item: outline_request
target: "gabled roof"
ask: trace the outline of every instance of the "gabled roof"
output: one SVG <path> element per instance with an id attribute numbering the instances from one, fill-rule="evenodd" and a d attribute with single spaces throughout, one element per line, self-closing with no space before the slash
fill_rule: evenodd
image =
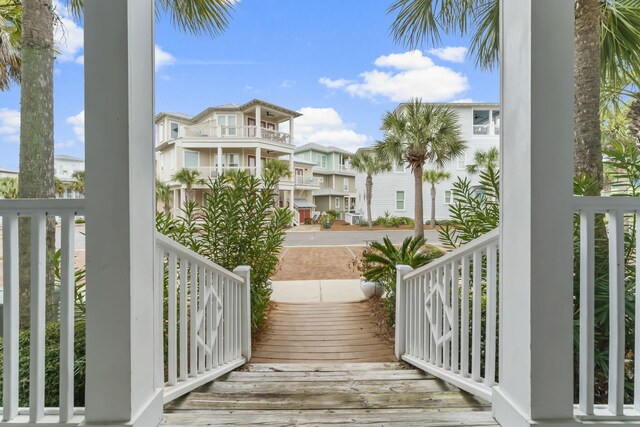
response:
<path id="1" fill-rule="evenodd" d="M 8 169 L 4 169 L 0 168 L 0 173 L 17 174 L 20 172 L 16 171 Z"/>
<path id="2" fill-rule="evenodd" d="M 304 159 L 303 158 L 294 156 L 294 163 L 302 164 L 313 165 L 315 166 L 315 163 Z"/>
<path id="3" fill-rule="evenodd" d="M 314 203 L 304 199 L 294 199 L 294 207 L 301 208 L 315 208 L 316 206 Z"/>
<path id="4" fill-rule="evenodd" d="M 193 123 L 197 123 L 200 119 L 209 115 L 214 112 L 240 112 L 257 105 L 288 115 L 290 115 L 295 118 L 302 116 L 302 114 L 263 100 L 258 99 L 254 99 L 244 104 L 240 105 L 232 103 L 224 104 L 207 108 L 194 116 L 192 116 L 182 113 L 174 113 L 162 112 L 156 115 L 155 122 L 165 117 L 173 117 Z"/>
<path id="5" fill-rule="evenodd" d="M 324 189 L 315 190 L 312 192 L 313 196 L 345 196 L 346 192 L 344 192 L 331 188 L 322 188 Z"/>
<path id="6" fill-rule="evenodd" d="M 500 109 L 500 103 L 484 102 L 450 102 L 448 103 L 424 103 L 424 104 L 444 107 L 457 108 L 491 108 Z M 394 111 L 397 111 L 408 103 L 401 103 L 396 107 Z"/>
<path id="7" fill-rule="evenodd" d="M 303 145 L 296 148 L 294 153 L 304 152 L 310 150 L 318 151 L 328 153 L 334 153 L 334 152 L 343 154 L 351 156 L 354 154 L 343 149 L 333 146 L 326 146 L 315 143 L 308 143 Z"/>

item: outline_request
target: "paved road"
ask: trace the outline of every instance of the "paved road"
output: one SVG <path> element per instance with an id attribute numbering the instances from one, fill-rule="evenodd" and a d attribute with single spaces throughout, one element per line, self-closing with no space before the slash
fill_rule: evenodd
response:
<path id="1" fill-rule="evenodd" d="M 290 246 L 337 246 L 341 245 L 358 246 L 365 245 L 366 240 L 382 240 L 383 236 L 388 236 L 393 243 L 401 243 L 405 238 L 413 235 L 413 230 L 400 230 L 396 231 L 390 230 L 381 230 L 371 231 L 366 230 L 362 231 L 329 231 L 307 232 L 291 232 L 287 233 L 284 244 L 285 247 Z M 428 243 L 438 243 L 438 235 L 437 231 L 431 230 L 425 230 L 425 237 Z"/>

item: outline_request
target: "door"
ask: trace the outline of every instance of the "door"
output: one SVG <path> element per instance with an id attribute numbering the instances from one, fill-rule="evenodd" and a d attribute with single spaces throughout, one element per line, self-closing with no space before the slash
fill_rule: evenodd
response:
<path id="1" fill-rule="evenodd" d="M 248 119 L 247 117 L 248 133 L 248 137 L 255 137 L 256 135 L 256 122 L 255 118 L 253 118 L 249 117 Z"/>
<path id="2" fill-rule="evenodd" d="M 298 184 L 303 184 L 304 182 L 304 176 L 303 178 L 304 173 L 303 169 L 296 168 L 295 171 L 295 182 Z"/>
<path id="3" fill-rule="evenodd" d="M 249 155 L 248 158 L 248 163 L 249 171 L 252 176 L 255 176 L 256 167 L 257 165 L 256 161 L 256 157 L 253 155 Z"/>

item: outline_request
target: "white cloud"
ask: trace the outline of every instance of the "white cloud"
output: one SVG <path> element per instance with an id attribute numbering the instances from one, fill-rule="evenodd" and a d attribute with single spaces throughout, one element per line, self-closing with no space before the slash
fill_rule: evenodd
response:
<path id="1" fill-rule="evenodd" d="M 358 148 L 373 140 L 369 136 L 357 133 L 352 126 L 344 122 L 337 111 L 332 108 L 320 108 L 306 107 L 299 110 L 303 115 L 295 120 L 295 137 L 297 145 L 309 143 L 316 143 L 326 145 L 333 145 L 354 152 Z"/>
<path id="2" fill-rule="evenodd" d="M 284 80 L 283 80 L 280 86 L 282 88 L 289 89 L 287 88 L 292 88 L 295 82 L 291 80 L 286 79 Z"/>
<path id="3" fill-rule="evenodd" d="M 67 7 L 58 0 L 53 1 L 55 11 L 59 17 L 54 29 L 54 42 L 57 50 L 56 59 L 61 62 L 73 62 L 84 63 L 78 61 L 81 56 L 83 60 L 81 53 L 84 46 L 84 33 L 83 28 L 76 23 Z"/>
<path id="4" fill-rule="evenodd" d="M 20 128 L 20 112 L 16 110 L 5 108 L 0 108 L 0 142 L 17 143 L 19 142 Z"/>
<path id="5" fill-rule="evenodd" d="M 85 139 L 85 114 L 84 110 L 77 114 L 78 115 L 71 116 L 66 119 L 66 122 L 71 125 L 73 131 L 77 138 L 80 142 L 84 143 Z"/>
<path id="6" fill-rule="evenodd" d="M 75 60 L 75 62 L 81 65 L 84 65 L 84 57 L 85 59 L 84 55 L 82 55 L 78 56 Z"/>
<path id="7" fill-rule="evenodd" d="M 161 68 L 167 66 L 175 64 L 176 59 L 173 55 L 168 52 L 164 51 L 159 45 L 155 45 L 155 70 L 157 71 Z"/>
<path id="8" fill-rule="evenodd" d="M 436 65 L 431 58 L 424 56 L 422 52 L 418 50 L 397 54 L 392 54 L 378 57 L 375 61 L 376 69 L 360 73 L 360 81 L 352 81 L 345 79 L 332 80 L 326 77 L 319 78 L 319 82 L 330 89 L 340 89 L 353 96 L 375 100 L 380 97 L 384 97 L 394 102 L 404 102 L 413 97 L 418 97 L 427 102 L 447 101 L 464 92 L 469 88 L 467 77 L 447 67 Z"/>
<path id="9" fill-rule="evenodd" d="M 433 48 L 427 52 L 443 60 L 458 63 L 464 63 L 468 49 L 469 48 L 463 47 L 455 47 L 450 46 L 442 48 Z"/>

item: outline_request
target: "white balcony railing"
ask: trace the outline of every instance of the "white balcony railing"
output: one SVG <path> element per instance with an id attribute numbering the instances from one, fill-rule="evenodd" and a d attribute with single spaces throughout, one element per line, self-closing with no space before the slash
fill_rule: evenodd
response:
<path id="1" fill-rule="evenodd" d="M 294 181 L 296 186 L 315 187 L 319 187 L 319 180 L 317 177 L 296 175 L 295 177 L 295 181 Z"/>
<path id="2" fill-rule="evenodd" d="M 0 213 L 2 217 L 3 267 L 3 360 L 2 421 L 20 424 L 41 423 L 78 425 L 83 419 L 83 408 L 74 408 L 74 389 L 75 307 L 76 297 L 74 269 L 76 238 L 75 218 L 84 214 L 84 199 L 33 199 L 29 200 L 0 200 Z M 60 352 L 59 389 L 46 391 L 45 374 L 46 351 L 45 347 L 47 276 L 47 218 L 59 217 L 61 223 L 60 232 L 61 270 L 59 301 Z M 30 242 L 31 246 L 30 261 L 30 306 L 20 306 L 19 291 L 19 218 L 30 218 Z M 19 310 L 28 310 L 30 322 L 29 330 L 30 342 L 28 353 L 29 379 L 19 378 L 19 370 L 21 362 Z M 29 388 L 28 407 L 19 407 L 20 390 L 25 386 L 19 383 L 27 379 Z M 54 408 L 46 407 L 45 397 L 59 392 L 59 406 Z"/>
<path id="3" fill-rule="evenodd" d="M 413 272 L 410 267 L 398 266 L 396 305 L 396 357 L 405 361 L 490 402 L 492 393 L 491 389 L 496 382 L 497 326 L 497 277 L 499 230 L 497 229 Z M 483 335 L 483 316 L 486 323 Z"/>
<path id="4" fill-rule="evenodd" d="M 340 164 L 338 169 L 341 171 L 346 172 L 350 172 L 353 170 L 351 165 L 349 164 Z"/>
<path id="5" fill-rule="evenodd" d="M 258 128 L 255 126 L 241 126 L 237 125 L 231 126 L 220 126 L 208 124 L 202 124 L 198 125 L 181 125 L 178 132 L 178 136 L 186 138 L 241 139 L 250 139 L 254 138 L 287 144 L 291 144 L 291 140 L 289 134 L 271 129 L 264 128 L 260 128 L 260 138 L 258 138 Z"/>
<path id="6" fill-rule="evenodd" d="M 213 380 L 240 366 L 251 358 L 250 267 L 238 267 L 232 272 L 225 269 L 163 235 L 156 234 L 157 259 L 160 270 L 157 274 L 156 285 L 159 295 L 167 295 L 164 303 L 156 304 L 156 309 L 161 311 L 160 316 L 164 319 L 160 327 L 164 330 L 157 335 L 166 337 L 165 381 L 164 402 L 169 402 L 208 382 Z M 163 343 L 158 341 L 156 349 L 158 357 L 163 357 Z"/>

